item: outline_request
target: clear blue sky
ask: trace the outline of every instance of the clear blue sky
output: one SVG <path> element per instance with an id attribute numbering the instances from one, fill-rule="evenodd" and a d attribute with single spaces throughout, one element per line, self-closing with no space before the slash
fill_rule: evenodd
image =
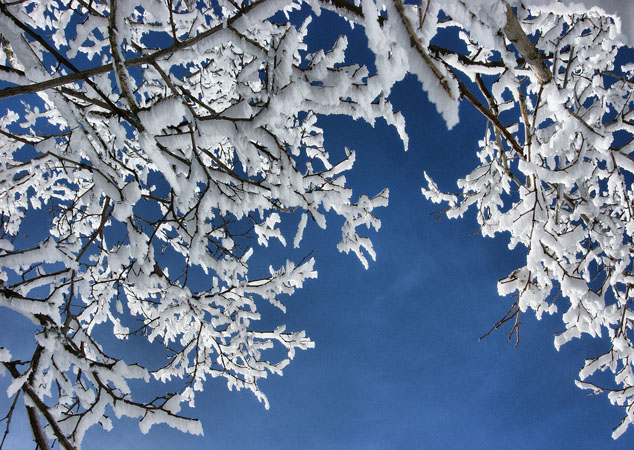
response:
<path id="1" fill-rule="evenodd" d="M 357 194 L 375 195 L 386 185 L 390 190 L 390 206 L 377 211 L 383 223 L 380 233 L 371 233 L 378 256 L 367 272 L 354 256 L 337 253 L 340 221 L 332 215 L 326 232 L 309 223 L 298 257 L 314 249 L 319 276 L 288 300 L 285 317 L 263 305 L 262 313 L 272 321 L 287 323 L 290 330 L 305 329 L 317 348 L 299 353 L 281 378 L 274 376 L 261 384 L 272 405 L 268 412 L 249 392 L 228 392 L 223 380 L 211 380 L 197 399 L 194 414 L 203 421 L 205 437 L 186 436 L 165 426 L 154 427 L 148 436 L 141 435 L 135 421 L 118 421 L 110 434 L 93 427 L 84 441 L 83 449 L 319 449 L 627 449 L 634 448 L 634 430 L 615 442 L 610 438 L 612 427 L 618 425 L 623 411 L 610 405 L 606 396 L 593 397 L 576 388 L 573 381 L 585 357 L 598 353 L 600 342 L 578 341 L 567 344 L 558 353 L 553 346 L 553 333 L 563 327 L 559 316 L 536 319 L 530 313 L 523 316 L 519 348 L 506 343 L 507 327 L 478 343 L 478 339 L 508 310 L 510 299 L 497 297 L 496 281 L 517 267 L 523 254 L 507 250 L 505 237 L 482 239 L 472 213 L 461 221 L 436 220 L 430 213 L 441 208 L 425 201 L 420 191 L 424 169 L 446 190 L 455 189 L 455 180 L 475 166 L 475 145 L 486 125 L 468 104 L 462 105 L 460 124 L 450 133 L 413 78 L 396 87 L 391 100 L 406 116 L 411 150 L 404 152 L 394 130 L 381 123 L 374 128 L 342 117 L 323 118 L 327 147 L 333 155 L 343 155 L 344 144 L 357 151 L 357 163 L 347 178 Z M 312 34 L 332 43 L 335 34 L 347 28 L 335 26 L 326 13 L 311 25 Z M 357 28 L 350 34 L 351 58 L 366 58 L 363 32 Z M 16 421 L 11 429 L 24 431 L 25 443 L 8 448 L 32 448 L 25 422 Z M 291 251 L 274 245 L 270 248 L 274 259 Z M 8 409 L 7 397 L 0 397 L 1 415 Z M 10 326 L 0 333 L 3 341 L 9 337 Z M 12 321 L 14 316 L 2 311 L 3 321 Z M 8 378 L 2 377 L 0 388 L 6 389 Z"/>

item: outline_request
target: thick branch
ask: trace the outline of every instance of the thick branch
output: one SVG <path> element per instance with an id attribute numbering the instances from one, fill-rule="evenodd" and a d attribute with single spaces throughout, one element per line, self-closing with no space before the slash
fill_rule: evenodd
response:
<path id="1" fill-rule="evenodd" d="M 535 46 L 531 42 L 521 27 L 511 7 L 506 3 L 506 23 L 503 29 L 505 36 L 513 43 L 515 47 L 529 65 L 535 74 L 540 84 L 548 84 L 552 79 L 552 75 L 545 63 L 543 58 L 539 53 Z"/>
<path id="2" fill-rule="evenodd" d="M 39 450 L 48 450 L 49 448 L 47 440 L 45 436 L 35 408 L 30 406 L 26 406 L 26 409 L 29 421 L 35 441 Z"/>

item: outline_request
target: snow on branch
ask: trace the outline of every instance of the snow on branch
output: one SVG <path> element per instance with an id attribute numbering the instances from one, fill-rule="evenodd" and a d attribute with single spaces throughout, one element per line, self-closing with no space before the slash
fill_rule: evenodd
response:
<path id="1" fill-rule="evenodd" d="M 505 21 L 490 15 L 485 2 L 456 2 L 451 24 L 462 28 L 460 34 L 468 50 L 466 54 L 437 50 L 433 54 L 470 81 L 460 81 L 461 94 L 487 119 L 488 127 L 478 146 L 479 166 L 459 181 L 457 194 L 443 193 L 428 174 L 423 194 L 430 200 L 447 204 L 447 217 L 462 217 L 469 208 L 475 209 L 483 236 L 509 235 L 509 248 L 523 247 L 527 253 L 525 263 L 498 282 L 499 295 L 514 295 L 515 301 L 507 313 L 489 332 L 512 321 L 509 337 L 519 342 L 519 316 L 531 310 L 539 317 L 561 311 L 565 329 L 553 341 L 557 349 L 572 339 L 609 337 L 610 349 L 600 356 L 587 359 L 579 374 L 578 387 L 606 393 L 613 404 L 623 407 L 626 415 L 612 436 L 617 439 L 634 420 L 634 384 L 632 288 L 634 244 L 632 240 L 634 202 L 632 160 L 634 133 L 630 118 L 634 112 L 633 91 L 628 66 L 618 67 L 615 59 L 623 44 L 618 40 L 617 21 L 597 8 L 589 10 L 578 6 L 517 4 L 515 11 L 504 1 Z M 604 370 L 613 373 L 613 384 L 600 386 L 584 380 Z M 491 39 L 491 33 L 481 33 L 484 26 L 492 30 L 501 23 L 503 32 Z M 610 76 L 614 69 L 620 75 Z M 503 36 L 513 44 L 510 48 Z"/>
<path id="2" fill-rule="evenodd" d="M 499 324 L 515 320 L 511 334 L 519 332 L 519 316 L 531 309 L 539 316 L 561 311 L 566 330 L 554 341 L 558 347 L 576 337 L 609 335 L 611 347 L 605 355 L 586 360 L 578 386 L 607 393 L 609 400 L 627 410 L 615 438 L 634 420 L 634 391 L 632 329 L 633 142 L 632 66 L 616 67 L 615 59 L 620 47 L 615 17 L 596 9 L 492 0 L 426 1 L 421 7 L 399 0 L 325 0 L 306 4 L 294 0 L 222 1 L 29 1 L 0 3 L 0 97 L 5 112 L 0 124 L 0 305 L 28 318 L 37 329 L 32 357 L 24 362 L 13 359 L 11 350 L 0 346 L 0 359 L 12 379 L 10 395 L 21 395 L 34 436 L 41 449 L 54 439 L 64 448 L 79 448 L 89 427 L 112 428 L 112 417 L 137 417 L 142 432 L 161 422 L 188 433 L 202 434 L 202 425 L 185 412 L 209 378 L 223 378 L 229 389 L 248 389 L 268 407 L 259 382 L 270 374 L 280 375 L 298 351 L 315 346 L 303 331 L 287 331 L 282 323 L 265 330 L 258 326 L 262 301 L 285 312 L 285 299 L 317 275 L 312 256 L 294 262 L 290 245 L 285 262 L 270 261 L 267 273 L 260 269 L 268 247 L 288 243 L 286 224 L 293 223 L 293 248 L 299 247 L 312 222 L 325 229 L 328 211 L 343 218 L 340 252 L 353 252 L 365 267 L 376 256 L 370 239 L 360 230 L 381 228 L 375 209 L 388 205 L 388 189 L 373 196 L 354 196 L 343 175 L 354 166 L 355 153 L 347 148 L 342 156 L 325 148 L 319 115 L 344 115 L 373 124 L 379 117 L 394 127 L 407 150 L 405 119 L 389 102 L 392 87 L 410 73 L 416 75 L 449 128 L 458 123 L 458 103 L 465 101 L 487 120 L 488 129 L 478 144 L 479 167 L 459 181 L 459 193 L 445 194 L 426 173 L 425 197 L 448 204 L 448 217 L 458 217 L 475 207 L 483 236 L 510 233 L 509 247 L 526 247 L 526 263 L 498 283 L 501 295 L 515 295 L 513 306 Z M 312 31 L 309 10 L 318 15 L 323 7 L 364 28 L 377 71 L 346 62 L 347 38 L 339 37 L 333 47 L 308 54 L 306 41 Z M 144 399 L 132 387 L 134 380 L 169 382 L 179 390 Z M 452 30 L 464 45 L 460 51 L 436 43 L 439 30 Z M 614 373 L 615 387 L 601 387 L 584 380 L 605 369 Z M 35 211 L 46 213 L 45 237 L 28 227 Z M 154 350 L 144 356 L 117 350 L 133 340 Z"/>

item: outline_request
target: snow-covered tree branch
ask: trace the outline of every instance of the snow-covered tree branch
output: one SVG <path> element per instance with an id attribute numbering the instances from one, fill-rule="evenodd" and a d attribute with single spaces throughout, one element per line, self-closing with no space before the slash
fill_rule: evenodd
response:
<path id="1" fill-rule="evenodd" d="M 559 12 L 547 7 L 518 8 L 517 13 L 526 35 L 535 36 L 534 44 L 548 61 L 548 77 L 540 57 L 536 62 L 531 49 L 513 48 L 503 42 L 480 45 L 493 29 L 480 37 L 472 29 L 462 35 L 469 50 L 468 62 L 450 54 L 438 54 L 451 70 L 467 77 L 471 86 L 476 85 L 483 102 L 467 87 L 460 87 L 464 97 L 486 116 L 490 124 L 479 144 L 480 166 L 458 182 L 461 192 L 455 196 L 441 193 L 430 177 L 423 193 L 432 201 L 448 203 L 447 216 L 460 218 L 469 207 L 477 208 L 481 233 L 487 237 L 508 231 L 510 249 L 522 244 L 527 249 L 526 264 L 514 270 L 497 284 L 500 294 L 517 296 L 510 310 L 494 327 L 513 321 L 509 337 L 519 339 L 519 315 L 531 308 L 538 316 L 562 311 L 565 328 L 555 339 L 556 348 L 585 334 L 598 338 L 607 333 L 612 344 L 605 354 L 588 359 L 579 374 L 578 386 L 598 392 L 608 392 L 611 403 L 624 407 L 626 415 L 614 434 L 617 438 L 634 419 L 631 292 L 632 262 L 632 176 L 634 172 L 631 155 L 633 138 L 632 65 L 614 67 L 619 47 L 615 19 L 597 10 L 583 11 L 558 5 Z M 614 387 L 600 387 L 584 380 L 597 372 L 606 370 L 614 374 Z M 484 11 L 472 8 L 464 13 L 486 18 Z M 498 68 L 479 69 L 495 60 L 502 62 Z M 503 35 L 514 43 L 509 28 L 508 19 Z"/>
<path id="2" fill-rule="evenodd" d="M 375 256 L 371 241 L 360 229 L 381 227 L 373 209 L 387 205 L 388 191 L 355 197 L 342 175 L 354 166 L 354 150 L 334 158 L 327 150 L 318 117 L 339 114 L 373 123 L 380 117 L 395 128 L 407 150 L 405 119 L 389 104 L 391 89 L 409 73 L 416 76 L 450 129 L 459 121 L 458 105 L 469 102 L 489 123 L 483 137 L 476 143 L 480 165 L 459 181 L 459 193 L 443 193 L 429 175 L 423 193 L 431 201 L 447 203 L 447 216 L 458 217 L 475 207 L 484 237 L 509 231 L 510 247 L 525 246 L 527 262 L 499 282 L 500 294 L 516 296 L 511 309 L 495 327 L 512 320 L 511 336 L 519 337 L 519 316 L 531 308 L 538 316 L 563 310 L 564 331 L 554 340 L 557 347 L 576 337 L 610 335 L 611 346 L 605 354 L 587 359 L 578 386 L 607 394 L 626 414 L 615 438 L 634 421 L 634 382 L 631 334 L 632 237 L 633 107 L 634 64 L 619 65 L 615 62 L 623 43 L 618 15 L 557 3 L 486 0 L 408 3 L 395 1 L 193 0 L 50 0 L 0 3 L 0 102 L 0 305 L 26 316 L 37 328 L 32 356 L 22 361 L 0 346 L 0 359 L 12 380 L 9 397 L 21 395 L 36 442 L 43 449 L 54 439 L 64 448 L 78 448 L 90 426 L 113 427 L 110 415 L 138 418 L 142 432 L 159 422 L 192 433 L 202 433 L 201 423 L 181 413 L 182 402 L 190 406 L 208 378 L 224 377 L 229 389 L 248 389 L 269 407 L 258 381 L 281 372 L 298 351 L 315 346 L 303 331 L 287 331 L 283 324 L 262 330 L 258 305 L 265 301 L 284 312 L 283 300 L 317 275 L 311 255 L 261 271 L 255 263 L 273 240 L 298 249 L 309 220 L 324 229 L 328 211 L 344 218 L 338 250 L 355 254 L 364 266 Z M 346 60 L 347 37 L 340 36 L 332 47 L 308 54 L 305 40 L 311 31 L 310 18 L 324 8 L 365 29 L 377 72 Z M 120 341 L 147 340 L 166 358 L 160 364 L 130 361 L 98 337 L 104 328 Z M 179 383 L 176 391 L 140 400 L 130 385 L 137 379 Z M 598 370 L 614 372 L 615 386 L 600 386 L 587 380 Z M 37 211 L 46 211 L 45 233 L 32 231 L 27 222 Z M 447 49 L 434 40 L 440 31 L 452 32 L 462 43 Z"/>

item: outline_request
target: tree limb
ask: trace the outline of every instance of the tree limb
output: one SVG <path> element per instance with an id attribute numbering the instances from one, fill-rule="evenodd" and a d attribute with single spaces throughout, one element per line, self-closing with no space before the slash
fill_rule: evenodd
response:
<path id="1" fill-rule="evenodd" d="M 423 60 L 429 67 L 437 78 L 438 78 L 439 82 L 443 89 L 452 100 L 456 100 L 453 96 L 446 77 L 436 66 L 432 58 L 428 54 L 417 35 L 405 13 L 404 6 L 401 0 L 394 0 L 394 4 L 404 26 L 410 38 L 412 45 Z"/>
<path id="2" fill-rule="evenodd" d="M 146 64 L 150 64 L 164 57 L 168 57 L 179 50 L 191 47 L 201 41 L 227 27 L 247 13 L 261 5 L 267 2 L 267 0 L 260 0 L 248 5 L 235 15 L 227 19 L 226 23 L 222 23 L 198 35 L 186 40 L 177 42 L 170 46 L 144 56 L 124 61 L 121 63 L 128 68 Z M 23 94 L 33 94 L 41 91 L 58 87 L 67 84 L 83 80 L 87 81 L 90 77 L 110 72 L 114 69 L 113 64 L 109 63 L 100 66 L 66 75 L 41 82 L 34 83 L 27 85 L 16 86 L 5 88 L 0 91 L 0 99 Z M 4 13 L 6 9 L 0 2 L 0 7 Z"/>
<path id="3" fill-rule="evenodd" d="M 540 84 L 548 84 L 552 79 L 552 74 L 546 65 L 543 58 L 539 53 L 535 46 L 531 42 L 521 27 L 512 9 L 506 1 L 506 23 L 503 29 L 505 35 L 514 45 L 517 50 L 524 58 L 535 74 Z"/>

